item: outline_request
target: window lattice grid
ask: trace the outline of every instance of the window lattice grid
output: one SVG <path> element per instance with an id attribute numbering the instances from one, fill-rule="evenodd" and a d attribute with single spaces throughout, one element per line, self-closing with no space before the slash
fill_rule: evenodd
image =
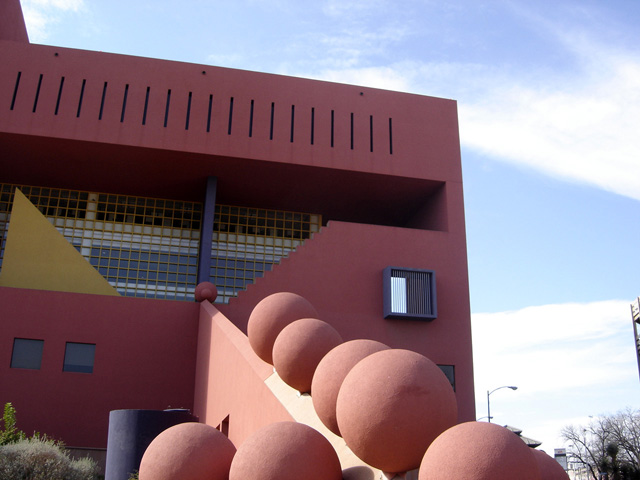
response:
<path id="1" fill-rule="evenodd" d="M 159 199 L 19 186 L 21 190 L 65 237 L 107 280 L 121 295 L 138 297 L 192 300 L 196 282 L 202 204 Z M 15 185 L 0 185 L 0 232 L 4 242 Z"/>
<path id="2" fill-rule="evenodd" d="M 312 214 L 221 205 L 217 205 L 213 234 L 211 267 L 210 276 L 211 280 L 218 288 L 217 303 L 226 303 L 248 284 L 260 277 L 293 250 L 321 228 L 321 216 Z"/>

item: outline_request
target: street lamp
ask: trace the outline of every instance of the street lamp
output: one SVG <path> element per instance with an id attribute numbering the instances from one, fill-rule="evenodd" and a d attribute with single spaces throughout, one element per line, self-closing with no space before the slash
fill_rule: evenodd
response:
<path id="1" fill-rule="evenodd" d="M 487 391 L 487 400 L 488 422 L 491 423 L 490 406 L 490 395 L 496 391 L 501 389 L 508 388 L 512 390 L 517 390 L 518 387 L 514 386 L 501 386 L 491 391 Z"/>

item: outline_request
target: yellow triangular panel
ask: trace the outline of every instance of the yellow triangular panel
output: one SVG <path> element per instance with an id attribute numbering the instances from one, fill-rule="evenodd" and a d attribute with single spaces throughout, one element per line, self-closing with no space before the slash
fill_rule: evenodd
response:
<path id="1" fill-rule="evenodd" d="M 107 295 L 119 295 L 100 273 L 87 261 L 18 189 L 16 188 L 0 275 L 0 286 Z"/>

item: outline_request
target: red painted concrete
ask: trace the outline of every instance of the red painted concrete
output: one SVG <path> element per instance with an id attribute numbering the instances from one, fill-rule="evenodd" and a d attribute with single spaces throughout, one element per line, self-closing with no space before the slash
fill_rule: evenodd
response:
<path id="1" fill-rule="evenodd" d="M 279 422 L 267 426 L 257 431 L 240 446 L 232 462 L 230 471 L 229 480 L 294 480 L 298 479 L 313 480 L 342 480 L 342 473 L 338 456 L 329 442 L 317 431 L 306 425 L 293 422 Z"/>
<path id="2" fill-rule="evenodd" d="M 264 382 L 273 372 L 272 367 L 258 358 L 253 351 L 246 336 L 210 303 L 204 300 L 200 305 L 194 413 L 199 416 L 201 422 L 217 427 L 228 416 L 228 435 L 236 446 L 241 445 L 245 439 L 258 429 L 271 423 L 294 420 L 273 395 Z"/>
<path id="3" fill-rule="evenodd" d="M 225 435 L 211 426 L 200 423 L 184 423 L 169 428 L 158 435 L 147 448 L 141 461 L 139 472 L 139 480 L 228 480 L 231 463 L 237 449 Z"/>
<path id="4" fill-rule="evenodd" d="M 252 310 L 246 328 L 248 339 L 255 353 L 263 360 L 269 364 L 273 364 L 273 347 L 277 337 L 286 326 L 302 318 L 314 318 L 318 316 L 316 309 L 304 298 L 291 292 L 284 291 L 274 293 L 260 300 Z"/>
<path id="5" fill-rule="evenodd" d="M 388 349 L 371 354 L 356 364 L 346 376 L 339 391 L 336 406 L 336 416 L 340 432 L 347 445 L 357 456 L 368 464 L 387 472 L 404 472 L 418 468 L 427 449 L 436 437 L 456 423 L 457 415 L 457 405 L 452 389 L 446 377 L 436 365 L 425 357 L 415 352 L 399 349 Z"/>
<path id="6" fill-rule="evenodd" d="M 213 283 L 209 282 L 201 282 L 196 286 L 194 294 L 195 300 L 199 302 L 206 300 L 213 303 L 217 297 L 217 287 Z"/>
<path id="7" fill-rule="evenodd" d="M 461 180 L 460 158 L 455 101 L 207 66 L 11 42 L 0 42 L 0 103 L 9 107 L 0 118 L 0 147 L 7 158 L 19 158 L 20 162 L 8 162 L 3 171 L 3 181 L 153 196 L 199 200 L 208 175 L 219 177 L 217 202 L 314 212 L 332 219 L 401 226 L 445 228 L 424 204 L 428 197 L 438 198 L 444 182 Z M 296 105 L 294 131 L 300 133 L 290 142 L 290 105 Z M 393 155 L 388 150 L 388 118 L 393 118 Z M 250 101 L 255 103 L 252 136 L 248 137 Z M 354 113 L 354 149 L 350 148 L 350 113 Z M 229 104 L 234 97 L 232 131 L 228 134 Z M 275 105 L 274 136 L 270 139 L 271 103 Z M 330 144 L 331 110 L 335 119 L 334 148 Z M 192 96 L 189 129 L 185 129 L 189 92 Z M 369 123 L 373 117 L 374 151 L 370 152 Z M 310 115 L 314 108 L 314 144 L 310 143 Z M 166 128 L 164 122 L 168 90 L 172 92 Z M 206 132 L 210 97 L 212 101 L 210 132 Z M 146 123 L 142 125 L 147 88 L 149 88 Z"/>
<path id="8" fill-rule="evenodd" d="M 109 412 L 116 409 L 138 409 L 193 408 L 194 376 L 198 307 L 195 303 L 140 299 L 7 288 L 0 288 L 0 304 L 2 308 L 0 335 L 0 404 L 11 401 L 17 410 L 18 427 L 28 433 L 37 431 L 62 440 L 69 446 L 106 448 Z M 42 365 L 40 371 L 10 368 L 13 340 L 17 338 L 44 339 Z M 66 342 L 96 343 L 93 374 L 62 372 Z"/>
<path id="9" fill-rule="evenodd" d="M 6 40 L 27 43 L 29 42 L 28 36 L 25 23 L 22 12 L 21 6 L 19 0 L 2 0 L 0 3 L 0 40 Z"/>
<path id="10" fill-rule="evenodd" d="M 349 341 L 337 346 L 325 355 L 317 366 L 312 380 L 311 391 L 313 406 L 318 416 L 325 426 L 335 434 L 340 435 L 336 417 L 336 404 L 339 390 L 347 374 L 358 362 L 373 353 L 390 348 L 384 344 L 371 340 L 360 339 Z"/>
<path id="11" fill-rule="evenodd" d="M 427 450 L 420 467 L 419 480 L 449 480 L 454 479 L 477 480 L 542 480 L 533 452 L 517 435 L 503 427 L 494 424 L 482 422 L 467 422 L 451 428 L 438 437 Z"/>
<path id="12" fill-rule="evenodd" d="M 541 480 L 569 480 L 569 477 L 567 473 L 557 461 L 543 451 L 532 449 L 532 452 L 538 464 L 540 471 Z"/>
<path id="13" fill-rule="evenodd" d="M 271 293 L 292 288 L 315 306 L 320 317 L 336 328 L 345 341 L 366 337 L 379 341 L 393 348 L 405 348 L 422 354 L 438 364 L 455 366 L 456 388 L 459 410 L 459 421 L 469 421 L 475 418 L 469 301 L 467 286 L 467 267 L 463 232 L 439 232 L 336 222 L 332 222 L 309 241 L 227 305 L 220 305 L 219 309 L 244 330 L 253 305 Z M 389 265 L 393 266 L 432 269 L 436 271 L 437 281 L 438 318 L 430 322 L 382 319 L 382 270 Z"/>
<path id="14" fill-rule="evenodd" d="M 3 311 L 1 354 L 5 356 L 13 337 L 28 334 L 44 339 L 46 364 L 59 364 L 63 340 L 72 334 L 88 341 L 96 336 L 109 344 L 109 349 L 96 348 L 96 359 L 107 351 L 108 372 L 97 370 L 93 376 L 66 375 L 46 365 L 41 372 L 0 371 L 0 400 L 10 395 L 29 428 L 64 432 L 67 443 L 85 442 L 84 446 L 104 446 L 103 413 L 106 408 L 160 408 L 191 405 L 194 393 L 194 341 L 198 335 L 195 412 L 213 426 L 229 415 L 230 438 L 239 442 L 265 423 L 290 418 L 262 383 L 272 370 L 255 357 L 246 338 L 228 319 L 245 332 L 252 309 L 271 293 L 293 291 L 307 298 L 344 339 L 371 338 L 395 348 L 413 349 L 440 364 L 454 365 L 460 420 L 475 419 L 468 286 L 460 153 L 455 101 L 232 69 L 28 44 L 17 1 L 6 0 L 0 8 L 0 182 L 164 198 L 202 201 L 208 176 L 217 177 L 217 203 L 319 213 L 328 227 L 220 311 L 202 301 L 199 328 L 193 325 L 198 305 L 126 299 L 83 300 L 80 296 L 2 290 L 3 309 L 16 315 L 9 321 Z M 388 265 L 436 270 L 439 317 L 431 323 L 382 320 L 382 269 Z M 99 425 L 81 433 L 76 425 Z M 331 113 L 334 117 L 334 141 L 331 146 Z M 255 108 L 249 137 L 251 101 Z M 311 112 L 314 116 L 313 145 L 311 141 Z M 232 97 L 234 106 L 231 126 L 229 116 Z M 165 116 L 169 90 L 171 107 Z M 232 384 L 243 394 L 228 391 Z"/>
<path id="15" fill-rule="evenodd" d="M 273 353 L 274 366 L 281 379 L 290 386 L 302 393 L 310 392 L 314 373 L 319 363 L 327 353 L 342 342 L 340 334 L 329 324 L 321 320 L 313 318 L 304 318 L 287 325 L 279 334 L 274 344 Z"/>

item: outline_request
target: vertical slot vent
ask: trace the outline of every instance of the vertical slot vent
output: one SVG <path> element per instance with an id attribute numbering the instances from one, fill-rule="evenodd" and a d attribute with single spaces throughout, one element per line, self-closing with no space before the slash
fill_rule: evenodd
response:
<path id="1" fill-rule="evenodd" d="M 393 139 L 392 122 L 392 118 L 389 118 L 389 153 L 392 154 L 393 154 Z"/>
<path id="2" fill-rule="evenodd" d="M 312 145 L 314 145 L 314 140 L 315 120 L 315 109 L 313 106 L 311 109 L 311 124 L 310 143 Z"/>
<path id="3" fill-rule="evenodd" d="M 208 133 L 210 132 L 211 122 L 212 108 L 213 96 L 214 95 L 210 94 L 209 99 L 208 110 L 207 121 L 206 132 Z"/>
<path id="4" fill-rule="evenodd" d="M 353 150 L 354 148 L 354 114 L 355 113 L 351 112 L 350 117 L 350 149 Z"/>
<path id="5" fill-rule="evenodd" d="M 54 115 L 58 115 L 62 92 L 65 79 L 64 75 L 61 79 L 58 93 L 57 97 L 55 110 Z"/>
<path id="6" fill-rule="evenodd" d="M 230 97 L 229 111 L 228 126 L 228 135 L 231 135 L 232 129 L 233 110 L 234 102 L 234 97 Z"/>
<path id="7" fill-rule="evenodd" d="M 253 126 L 254 106 L 254 101 L 253 99 L 251 100 L 250 109 L 249 129 L 249 137 L 252 137 L 253 130 Z"/>
<path id="8" fill-rule="evenodd" d="M 129 86 L 130 85 L 126 83 L 123 98 L 123 99 L 120 122 L 124 122 L 126 106 L 128 94 Z"/>
<path id="9" fill-rule="evenodd" d="M 270 134 L 269 136 L 270 140 L 273 140 L 274 125 L 274 121 L 275 105 L 273 101 L 271 104 L 270 123 Z"/>
<path id="10" fill-rule="evenodd" d="M 38 100 L 43 78 L 43 74 L 40 74 L 37 88 L 32 111 L 34 114 L 36 111 Z"/>
<path id="11" fill-rule="evenodd" d="M 330 139 L 330 145 L 333 149 L 334 145 L 334 131 L 335 115 L 335 111 L 333 110 L 331 110 L 331 120 Z"/>
<path id="12" fill-rule="evenodd" d="M 192 98 L 192 92 L 189 92 L 188 97 L 188 102 L 186 116 L 185 126 L 185 130 L 189 130 L 190 114 Z"/>
<path id="13" fill-rule="evenodd" d="M 19 71 L 17 75 L 16 82 L 14 88 L 10 110 L 13 110 L 15 106 L 15 103 L 19 86 L 21 77 L 21 71 Z"/>
<path id="14" fill-rule="evenodd" d="M 374 143 L 373 136 L 373 117 L 371 114 L 369 120 L 370 120 L 369 124 L 370 144 L 370 152 L 373 152 L 373 147 Z"/>
<path id="15" fill-rule="evenodd" d="M 99 114 L 99 118 L 97 119 L 101 120 L 103 115 L 104 105 L 106 96 L 107 88 L 107 82 L 104 82 L 103 90 L 101 100 L 101 104 Z"/>
<path id="16" fill-rule="evenodd" d="M 79 118 L 80 116 L 83 99 L 86 83 L 86 79 L 83 79 L 83 80 L 79 97 L 77 110 L 76 117 Z"/>
<path id="17" fill-rule="evenodd" d="M 150 86 L 147 86 L 146 90 L 145 101 L 143 110 L 142 125 L 146 125 L 147 112 L 149 99 L 150 93 Z"/>
<path id="18" fill-rule="evenodd" d="M 168 119 L 170 107 L 171 91 L 171 89 L 168 89 L 167 94 L 166 105 L 165 110 L 164 121 L 163 125 L 165 129 L 166 128 L 168 124 Z"/>
<path id="19" fill-rule="evenodd" d="M 293 143 L 294 141 L 294 130 L 295 110 L 295 105 L 292 105 L 291 108 L 291 118 L 290 137 L 290 143 Z"/>

